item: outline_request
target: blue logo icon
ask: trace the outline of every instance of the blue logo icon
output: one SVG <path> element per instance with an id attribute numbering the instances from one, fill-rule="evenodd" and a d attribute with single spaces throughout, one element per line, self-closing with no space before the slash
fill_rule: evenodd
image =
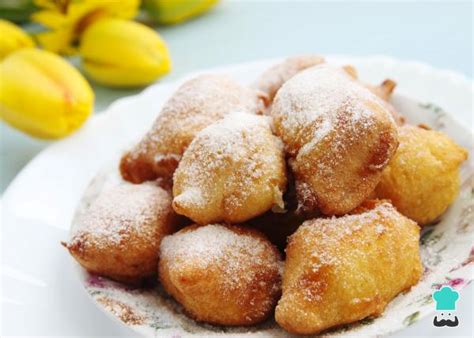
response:
<path id="1" fill-rule="evenodd" d="M 457 316 L 453 313 L 456 309 L 456 302 L 459 298 L 459 293 L 451 288 L 450 286 L 444 286 L 439 290 L 435 291 L 432 296 L 436 303 L 436 307 L 437 313 L 434 318 L 433 325 L 437 327 L 444 327 L 442 326 L 454 327 L 458 326 L 459 322 Z"/>

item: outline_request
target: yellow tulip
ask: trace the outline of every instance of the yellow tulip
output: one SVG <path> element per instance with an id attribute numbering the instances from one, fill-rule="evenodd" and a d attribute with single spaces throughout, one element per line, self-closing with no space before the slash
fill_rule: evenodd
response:
<path id="1" fill-rule="evenodd" d="M 69 134 L 81 126 L 90 115 L 93 108 L 94 95 L 88 83 L 80 73 L 64 59 L 50 52 L 31 48 L 20 50 L 10 55 L 0 63 L 0 117 L 14 127 L 39 138 L 52 139 L 59 138 Z"/>
<path id="2" fill-rule="evenodd" d="M 128 87 L 146 85 L 153 82 L 158 78 L 170 71 L 171 62 L 167 47 L 159 35 L 152 29 L 139 23 L 115 18 L 103 18 L 89 26 L 84 32 L 80 42 L 79 53 L 81 55 L 84 68 L 88 75 L 97 82 L 106 85 L 117 87 Z"/>
<path id="3" fill-rule="evenodd" d="M 33 41 L 28 34 L 24 32 L 21 28 L 10 22 L 2 19 L 0 19 L 0 60 L 4 59 L 8 55 L 13 52 L 19 49 L 32 47 L 35 45 Z"/>
<path id="4" fill-rule="evenodd" d="M 131 19 L 135 17 L 138 12 L 140 4 L 140 0 L 61 0 L 34 0 L 34 4 L 40 9 L 31 16 L 32 21 L 38 23 L 47 28 L 47 30 L 36 35 L 36 37 L 42 47 L 53 52 L 70 55 L 77 53 L 76 45 L 79 38 L 84 29 L 90 24 L 99 18 L 104 17 L 114 17 L 126 19 Z"/>
<path id="5" fill-rule="evenodd" d="M 220 0 L 144 0 L 144 6 L 155 19 L 158 23 L 165 24 L 176 24 L 203 13 L 215 5 Z"/>

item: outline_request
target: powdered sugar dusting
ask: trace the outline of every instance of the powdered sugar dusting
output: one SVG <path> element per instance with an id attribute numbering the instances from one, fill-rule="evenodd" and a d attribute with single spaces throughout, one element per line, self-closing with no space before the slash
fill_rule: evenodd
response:
<path id="1" fill-rule="evenodd" d="M 234 111 L 247 111 L 253 113 L 263 112 L 263 104 L 259 92 L 243 86 L 225 75 L 208 74 L 199 76 L 184 83 L 164 105 L 160 114 L 151 129 L 142 141 L 137 146 L 134 151 L 138 155 L 142 153 L 153 152 L 155 157 L 158 153 L 180 155 L 192 140 L 195 134 L 212 123 L 220 119 L 227 113 Z"/>
<path id="2" fill-rule="evenodd" d="M 385 108 L 380 99 L 348 75 L 343 69 L 323 64 L 304 70 L 285 83 L 276 96 L 272 111 L 277 135 L 281 137 L 290 158 L 290 165 L 295 175 L 297 187 L 297 195 L 300 208 L 312 211 L 318 209 L 326 215 L 345 214 L 361 203 L 375 187 L 383 170 L 397 147 L 397 138 L 396 127 L 389 113 Z"/>
<path id="3" fill-rule="evenodd" d="M 389 202 L 383 201 L 377 201 L 376 206 L 372 209 L 362 208 L 362 212 L 341 217 L 321 218 L 304 222 L 300 228 L 314 235 L 306 235 L 306 240 L 310 243 L 313 236 L 317 233 L 319 240 L 324 246 L 337 247 L 337 242 L 344 240 L 357 242 L 353 250 L 357 254 L 364 254 L 362 250 L 366 241 L 370 242 L 374 240 L 368 237 L 354 236 L 355 233 L 361 230 L 365 227 L 371 227 L 375 236 L 394 236 L 406 232 L 406 229 L 397 218 L 402 217 Z M 318 271 L 322 266 L 331 266 L 340 264 L 344 257 L 335 255 L 327 251 L 322 250 L 318 250 L 313 252 L 311 256 L 317 258 L 311 269 L 314 272 Z M 405 218 L 405 222 L 411 222 L 416 227 L 415 223 Z M 413 240 L 417 243 L 417 237 Z"/>
<path id="4" fill-rule="evenodd" d="M 185 153 L 181 162 L 174 176 L 174 203 L 183 206 L 183 210 L 201 208 L 208 210 L 214 208 L 225 214 L 227 210 L 233 210 L 244 207 L 248 197 L 261 194 L 262 201 L 268 199 L 267 211 L 273 206 L 282 204 L 282 195 L 286 182 L 284 156 L 281 141 L 271 133 L 269 118 L 241 112 L 234 112 L 200 132 Z M 224 216 L 211 216 L 203 222 L 193 214 L 183 213 L 199 223 L 203 223 L 227 220 Z M 267 191 L 271 193 L 262 194 Z"/>
<path id="5" fill-rule="evenodd" d="M 277 130 L 285 142 L 289 145 L 288 149 L 292 155 L 297 155 L 298 150 L 292 144 L 293 140 L 300 140 L 300 136 L 311 129 L 311 139 L 305 140 L 306 146 L 301 149 L 302 152 L 307 152 L 328 135 L 336 130 L 338 123 L 343 113 L 347 127 L 370 128 L 374 114 L 364 103 L 368 101 L 380 102 L 377 97 L 354 80 L 342 69 L 324 64 L 313 67 L 299 73 L 283 85 L 275 99 L 272 115 L 280 122 Z"/>
<path id="6" fill-rule="evenodd" d="M 198 269 L 207 269 L 211 266 L 220 267 L 223 273 L 222 279 L 225 283 L 224 287 L 232 290 L 238 287 L 243 283 L 248 284 L 255 278 L 255 274 L 260 269 L 268 269 L 280 272 L 280 261 L 275 249 L 264 239 L 248 232 L 237 231 L 235 227 L 212 224 L 207 226 L 197 227 L 166 236 L 162 241 L 160 249 L 160 258 L 169 264 L 170 269 L 182 269 L 185 265 L 190 265 Z"/>
<path id="7" fill-rule="evenodd" d="M 259 89 L 268 95 L 270 100 L 272 100 L 279 88 L 288 80 L 300 71 L 310 67 L 325 62 L 322 57 L 315 55 L 302 55 L 298 56 L 293 56 L 286 59 L 282 62 L 271 67 L 261 74 L 259 78 L 255 82 L 253 86 Z"/>
<path id="8" fill-rule="evenodd" d="M 151 241 L 155 239 L 153 232 L 155 227 L 147 227 L 142 225 L 156 222 L 170 212 L 171 197 L 169 193 L 152 183 L 145 183 L 140 185 L 124 184 L 110 188 L 102 192 L 79 220 L 79 225 L 75 228 L 70 245 L 74 247 L 75 241 L 82 241 L 82 234 L 87 233 L 87 243 L 81 243 L 84 245 L 94 245 L 98 247 L 103 246 L 118 245 L 129 237 L 131 231 L 151 231 L 148 237 L 145 233 L 142 238 L 147 238 Z"/>
<path id="9" fill-rule="evenodd" d="M 377 224 L 375 227 L 375 232 L 380 235 L 380 234 L 384 233 L 386 229 L 384 225 L 382 224 Z"/>

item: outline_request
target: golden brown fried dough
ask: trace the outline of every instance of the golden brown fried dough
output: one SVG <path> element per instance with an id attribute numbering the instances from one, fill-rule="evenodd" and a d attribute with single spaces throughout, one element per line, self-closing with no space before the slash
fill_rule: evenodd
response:
<path id="1" fill-rule="evenodd" d="M 423 272 L 419 254 L 419 227 L 412 221 L 398 213 L 392 205 L 387 202 L 378 202 L 370 201 L 357 210 L 358 214 L 350 215 L 339 218 L 318 219 L 305 222 L 291 237 L 286 251 L 287 255 L 282 287 L 283 294 L 276 308 L 275 319 L 283 328 L 292 333 L 305 334 L 314 334 L 332 327 L 357 321 L 367 317 L 380 315 L 388 303 L 398 294 L 416 284 Z"/>
<path id="2" fill-rule="evenodd" d="M 390 112 L 396 123 L 396 124 L 400 126 L 405 124 L 405 119 L 390 103 L 391 97 L 396 86 L 396 82 L 390 79 L 385 79 L 382 83 L 378 85 L 366 84 L 361 83 L 367 88 L 374 94 L 383 100 L 382 102 Z M 356 80 L 358 79 L 357 70 L 352 65 L 348 65 L 343 67 L 343 68 L 352 78 Z"/>
<path id="3" fill-rule="evenodd" d="M 467 151 L 458 145 L 442 132 L 427 130 L 413 126 L 404 126 L 399 129 L 400 145 L 394 157 L 384 171 L 380 182 L 376 189 L 377 196 L 391 200 L 393 204 L 401 213 L 422 225 L 432 222 L 440 216 L 456 198 L 459 192 L 460 182 L 459 169 L 463 161 L 467 159 Z"/>
<path id="4" fill-rule="evenodd" d="M 389 101 L 394 90 L 396 86 L 396 82 L 390 79 L 385 79 L 380 85 L 362 84 L 369 89 L 373 93 L 385 101 Z M 358 75 L 357 71 L 355 67 L 351 65 L 347 65 L 342 67 L 345 72 L 352 78 L 355 80 L 358 80 Z"/>
<path id="5" fill-rule="evenodd" d="M 405 124 L 406 120 L 404 116 L 400 114 L 390 102 L 393 91 L 396 87 L 396 83 L 392 80 L 386 78 L 381 84 L 376 86 L 370 85 L 365 86 L 373 93 L 382 99 L 382 103 L 386 106 L 386 108 L 391 114 L 394 119 L 397 126 L 401 126 Z"/>
<path id="6" fill-rule="evenodd" d="M 299 72 L 305 69 L 325 62 L 323 57 L 315 55 L 301 55 L 289 57 L 283 61 L 271 67 L 261 74 L 252 86 L 265 93 L 268 96 L 269 102 L 273 101 L 275 94 L 284 83 Z"/>
<path id="7" fill-rule="evenodd" d="M 357 206 L 368 197 L 379 181 L 382 172 L 398 146 L 396 126 L 386 107 L 378 97 L 352 79 L 344 70 L 326 65 L 319 65 L 300 72 L 284 84 L 275 97 L 272 110 L 277 135 L 281 137 L 289 157 L 289 163 L 295 176 L 298 199 L 302 208 L 308 210 L 320 209 L 324 214 L 331 215 L 345 214 Z"/>
<path id="8" fill-rule="evenodd" d="M 373 86 L 375 85 L 367 85 L 368 88 L 376 95 L 385 101 L 389 102 L 396 85 L 396 84 L 393 80 L 389 79 L 385 79 L 380 85 Z"/>
<path id="9" fill-rule="evenodd" d="M 275 206 L 283 207 L 282 195 L 286 187 L 285 163 L 282 142 L 272 134 L 268 117 L 236 112 L 229 115 L 198 133 L 186 151 L 174 175 L 173 192 L 174 197 L 173 207 L 177 213 L 190 218 L 197 223 L 204 224 L 219 222 L 239 223 L 261 214 Z"/>
<path id="10" fill-rule="evenodd" d="M 171 177 L 184 151 L 198 132 L 214 122 L 220 119 L 227 113 L 240 110 L 255 113 L 262 113 L 264 108 L 263 102 L 264 94 L 243 86 L 224 75 L 201 75 L 184 83 L 172 96 L 164 106 L 151 129 L 139 143 L 130 151 L 123 156 L 120 165 L 121 174 L 125 180 L 135 183 L 139 183 L 161 177 Z"/>
<path id="11" fill-rule="evenodd" d="M 280 277 L 281 260 L 278 252 L 265 237 L 255 230 L 243 227 L 218 225 L 210 225 L 199 227 L 195 225 L 187 227 L 175 234 L 164 238 L 161 245 L 159 268 L 159 278 L 164 287 L 185 309 L 195 320 L 222 325 L 251 325 L 264 320 L 271 314 L 280 294 Z"/>
<path id="12" fill-rule="evenodd" d="M 176 230 L 178 219 L 171 206 L 171 193 L 150 182 L 139 185 L 125 184 L 105 190 L 91 205 L 74 231 L 70 243 L 63 243 L 75 259 L 87 270 L 117 280 L 137 285 L 142 279 L 155 275 L 158 262 L 159 245 L 162 238 Z"/>

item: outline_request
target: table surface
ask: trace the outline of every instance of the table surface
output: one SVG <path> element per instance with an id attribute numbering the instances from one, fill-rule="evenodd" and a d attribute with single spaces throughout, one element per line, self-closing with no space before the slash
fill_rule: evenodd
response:
<path id="1" fill-rule="evenodd" d="M 177 26 L 156 28 L 168 43 L 174 68 L 171 74 L 160 81 L 172 81 L 191 71 L 204 68 L 259 59 L 304 53 L 362 55 L 384 54 L 402 59 L 415 60 L 428 63 L 436 67 L 450 69 L 472 78 L 473 43 L 472 22 L 473 5 L 471 1 L 455 2 L 356 2 L 244 1 L 224 1 L 208 14 Z M 3 192 L 18 172 L 39 152 L 51 143 L 32 139 L 1 123 L 0 128 L 0 192 Z M 465 289 L 460 309 L 464 324 L 458 331 L 434 328 L 429 318 L 418 322 L 410 328 L 395 335 L 430 335 L 443 336 L 449 334 L 466 335 L 473 334 L 472 324 L 466 323 L 472 315 L 473 289 Z M 110 89 L 93 84 L 96 95 L 96 113 L 100 113 L 112 102 L 121 97 L 138 93 L 143 89 L 123 90 Z M 126 335 L 131 334 L 109 323 L 102 323 L 94 334 L 105 334 Z"/>

